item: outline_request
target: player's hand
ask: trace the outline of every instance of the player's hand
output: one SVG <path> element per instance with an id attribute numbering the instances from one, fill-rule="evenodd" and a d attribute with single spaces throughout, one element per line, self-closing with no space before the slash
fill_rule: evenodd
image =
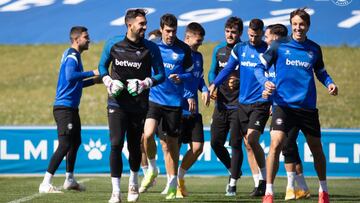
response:
<path id="1" fill-rule="evenodd" d="M 201 95 L 201 97 L 205 105 L 208 107 L 210 103 L 210 96 L 209 92 L 205 91 L 207 92 L 202 92 Z"/>
<path id="2" fill-rule="evenodd" d="M 99 76 L 100 75 L 98 69 L 95 69 L 93 70 L 94 76 Z"/>
<path id="3" fill-rule="evenodd" d="M 190 98 L 188 99 L 187 99 L 189 106 L 189 110 L 191 113 L 195 113 L 196 111 L 196 102 L 194 98 Z"/>
<path id="4" fill-rule="evenodd" d="M 271 110 L 273 110 L 272 106 L 270 106 L 269 111 L 269 116 L 272 116 L 273 111 Z"/>
<path id="5" fill-rule="evenodd" d="M 211 99 L 216 100 L 217 99 L 217 95 L 216 90 L 217 89 L 214 84 L 211 84 L 208 88 L 210 96 Z"/>
<path id="6" fill-rule="evenodd" d="M 332 83 L 328 85 L 328 91 L 330 95 L 337 96 L 338 94 L 338 87 L 333 83 Z"/>
<path id="7" fill-rule="evenodd" d="M 151 78 L 148 77 L 143 80 L 135 79 L 128 79 L 127 82 L 128 82 L 127 89 L 130 95 L 131 94 L 132 96 L 136 96 L 140 94 L 146 89 L 150 88 L 152 86 L 153 82 L 152 82 Z"/>
<path id="8" fill-rule="evenodd" d="M 276 88 L 274 83 L 270 81 L 266 81 L 265 84 L 265 89 L 271 96 L 272 93 L 275 89 Z"/>
<path id="9" fill-rule="evenodd" d="M 271 94 L 268 90 L 263 90 L 262 93 L 262 98 L 267 99 L 268 99 Z"/>
<path id="10" fill-rule="evenodd" d="M 237 76 L 231 75 L 230 76 L 228 80 L 228 86 L 230 90 L 235 90 L 239 88 L 240 81 L 239 78 L 235 77 Z"/>
<path id="11" fill-rule="evenodd" d="M 170 74 L 168 77 L 169 79 L 173 81 L 173 82 L 177 84 L 182 82 L 181 81 L 181 80 L 178 74 Z"/>
<path id="12" fill-rule="evenodd" d="M 109 76 L 107 75 L 102 78 L 102 80 L 106 87 L 109 95 L 115 97 L 117 97 L 121 92 L 124 88 L 124 86 L 122 82 L 118 80 L 114 80 Z"/>

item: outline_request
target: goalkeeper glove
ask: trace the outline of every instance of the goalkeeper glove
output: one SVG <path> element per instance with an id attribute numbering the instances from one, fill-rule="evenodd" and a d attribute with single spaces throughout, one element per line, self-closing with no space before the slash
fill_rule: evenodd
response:
<path id="1" fill-rule="evenodd" d="M 151 87 L 153 83 L 151 79 L 151 78 L 148 77 L 143 80 L 135 79 L 128 79 L 127 82 L 128 82 L 127 89 L 130 95 L 131 94 L 132 96 L 136 96 L 143 92 L 144 90 L 149 88 Z"/>
<path id="2" fill-rule="evenodd" d="M 115 80 L 111 79 L 111 77 L 107 75 L 102 78 L 103 82 L 107 88 L 108 93 L 110 96 L 117 97 L 121 92 L 124 88 L 124 86 L 122 82 L 118 80 Z"/>

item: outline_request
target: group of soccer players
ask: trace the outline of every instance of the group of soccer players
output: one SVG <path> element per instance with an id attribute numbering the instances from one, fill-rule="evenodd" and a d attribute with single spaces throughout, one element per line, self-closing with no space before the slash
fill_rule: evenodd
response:
<path id="1" fill-rule="evenodd" d="M 337 87 L 325 70 L 320 46 L 308 39 L 306 35 L 310 25 L 310 15 L 303 9 L 297 9 L 290 14 L 292 36 L 287 36 L 288 32 L 285 26 L 278 24 L 268 26 L 264 33 L 264 22 L 259 19 L 252 19 L 247 30 L 249 40 L 245 42 L 240 41 L 243 30 L 243 21 L 237 17 L 230 17 L 225 24 L 225 42 L 218 45 L 213 51 L 212 64 L 208 75 L 209 87 L 205 85 L 202 54 L 198 50 L 205 36 L 205 29 L 198 23 L 190 23 L 186 28 L 184 42 L 177 38 L 177 19 L 172 13 L 161 16 L 159 34 L 151 41 L 144 39 L 147 26 L 146 11 L 142 9 L 131 9 L 126 12 L 125 21 L 128 30 L 125 37 L 116 36 L 106 42 L 101 57 L 98 70 L 83 72 L 80 54 L 89 47 L 89 36 L 85 27 L 73 27 L 70 33 L 71 47 L 65 51 L 62 58 L 54 110 L 54 115 L 58 130 L 59 145 L 51 160 L 43 181 L 38 189 L 40 193 L 60 192 L 51 185 L 51 179 L 62 160 L 66 155 L 66 179 L 64 183 L 64 189 L 84 190 L 83 186 L 76 181 L 73 174 L 77 150 L 81 142 L 80 131 L 81 127 L 78 109 L 83 88 L 102 81 L 109 95 L 107 109 L 111 143 L 110 162 L 112 193 L 109 203 L 121 202 L 120 182 L 123 168 L 121 152 L 123 148 L 125 136 L 128 144 L 130 172 L 127 201 L 136 202 L 139 198 L 139 194 L 146 192 L 153 185 L 158 174 L 156 162 L 156 150 L 155 133 L 159 138 L 163 148 L 167 177 L 167 182 L 164 192 L 166 199 L 183 198 L 189 194 L 186 190 L 184 176 L 202 152 L 204 141 L 202 116 L 199 112 L 198 89 L 205 106 L 209 105 L 210 97 L 216 102 L 211 125 L 211 147 L 230 174 L 225 196 L 235 196 L 237 180 L 241 177 L 241 166 L 243 161 L 242 140 L 245 144 L 249 163 L 254 179 L 255 186 L 250 196 L 263 196 L 263 202 L 274 202 L 273 184 L 279 164 L 279 153 L 283 150 L 288 178 L 288 182 L 285 200 L 309 198 L 310 192 L 304 179 L 296 142 L 299 130 L 303 132 L 313 155 L 315 168 L 319 178 L 319 202 L 329 202 L 326 179 L 326 162 L 320 140 L 320 127 L 316 102 L 316 92 L 314 74 L 328 89 L 330 95 L 337 95 L 338 91 Z M 270 151 L 266 159 L 259 140 L 271 113 L 272 117 L 270 130 L 271 140 Z M 179 166 L 179 149 L 182 143 L 188 143 L 190 147 Z M 146 172 L 140 185 L 138 180 L 140 164 Z M 224 146 L 230 131 L 231 156 Z M 295 190 L 295 179 L 299 186 Z M 261 40 L 265 32 L 265 41 Z"/>

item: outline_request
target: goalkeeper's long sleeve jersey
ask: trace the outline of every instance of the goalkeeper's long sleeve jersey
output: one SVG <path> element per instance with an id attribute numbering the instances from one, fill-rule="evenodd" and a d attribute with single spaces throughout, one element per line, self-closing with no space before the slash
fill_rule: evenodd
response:
<path id="1" fill-rule="evenodd" d="M 59 73 L 55 99 L 54 106 L 64 106 L 74 108 L 78 108 L 82 94 L 82 88 L 85 86 L 90 86 L 89 82 L 83 82 L 83 78 L 84 79 L 94 76 L 93 71 L 89 71 L 83 72 L 83 67 L 80 53 L 76 50 L 72 48 L 67 48 L 69 49 L 65 50 L 62 56 L 60 68 Z"/>
<path id="2" fill-rule="evenodd" d="M 193 64 L 190 47 L 179 39 L 176 39 L 172 45 L 167 45 L 160 38 L 155 41 L 158 46 L 160 50 L 164 65 L 165 71 L 165 81 L 157 86 L 151 88 L 150 92 L 149 101 L 165 106 L 180 107 L 184 93 L 184 83 L 192 79 Z M 176 83 L 168 77 L 172 74 L 178 74 L 179 78 L 181 79 L 181 83 Z"/>
<path id="3" fill-rule="evenodd" d="M 122 36 L 117 36 L 108 40 L 105 44 L 102 53 L 98 68 L 101 76 L 109 75 L 114 80 L 120 80 L 125 85 L 125 89 L 116 98 L 111 96 L 108 97 L 108 106 L 110 106 L 124 109 L 131 112 L 146 112 L 148 105 L 149 90 L 145 90 L 140 94 L 136 96 L 130 95 L 126 88 L 128 79 L 136 79 L 143 80 L 149 76 L 153 82 L 153 86 L 156 86 L 164 81 L 164 70 L 162 58 L 158 46 L 154 43 L 145 39 L 141 39 L 138 43 L 133 42 L 126 37 Z M 108 70 L 111 64 L 111 72 Z"/>
<path id="4" fill-rule="evenodd" d="M 208 75 L 208 81 L 210 85 L 214 80 L 219 73 L 226 65 L 231 53 L 231 51 L 235 44 L 227 44 L 226 42 L 222 42 L 214 48 L 212 57 L 212 61 Z M 219 110 L 232 109 L 238 109 L 238 104 L 239 88 L 236 88 L 231 91 L 228 85 L 228 80 L 225 80 L 218 88 L 217 95 L 216 106 Z M 238 68 L 234 68 L 236 69 L 230 74 L 238 76 L 239 74 L 238 72 Z"/>
<path id="5" fill-rule="evenodd" d="M 229 75 L 237 66 L 239 66 L 240 90 L 239 96 L 239 100 L 240 104 L 251 104 L 259 102 L 267 102 L 269 101 L 262 98 L 262 92 L 264 89 L 263 85 L 258 82 L 254 72 L 255 68 L 259 61 L 259 54 L 264 52 L 267 48 L 266 43 L 262 41 L 260 45 L 256 46 L 251 45 L 249 41 L 241 42 L 236 44 L 231 52 L 230 57 L 225 67 L 219 74 L 214 81 L 215 86 L 219 86 Z"/>
<path id="6" fill-rule="evenodd" d="M 260 56 L 261 62 L 256 67 L 256 76 L 259 82 L 263 85 L 270 79 L 264 76 L 264 72 L 269 70 L 272 65 L 275 72 L 275 77 L 274 81 L 276 88 L 273 94 L 273 103 L 276 105 L 293 108 L 316 109 L 316 89 L 314 77 L 314 73 L 320 82 L 326 87 L 334 81 L 331 78 L 328 74 L 324 66 L 321 48 L 318 44 L 308 39 L 303 42 L 298 42 L 290 37 L 289 37 L 280 41 L 274 41 L 266 52 Z"/>

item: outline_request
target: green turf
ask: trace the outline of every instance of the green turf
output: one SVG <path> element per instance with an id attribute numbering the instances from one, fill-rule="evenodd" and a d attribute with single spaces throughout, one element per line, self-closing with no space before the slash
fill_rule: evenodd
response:
<path id="1" fill-rule="evenodd" d="M 227 181 L 227 177 L 187 177 L 185 182 L 190 193 L 189 197 L 174 200 L 171 202 L 260 202 L 260 198 L 252 198 L 247 195 L 253 187 L 253 180 L 248 177 L 241 178 L 237 185 L 237 197 L 224 197 L 225 186 Z M 33 199 L 27 202 L 107 202 L 111 194 L 111 185 L 109 177 L 79 177 L 78 180 L 91 179 L 83 184 L 88 188 L 85 192 L 81 192 L 67 191 L 63 194 L 47 194 Z M 0 195 L 0 202 L 8 202 L 29 196 L 37 193 L 39 184 L 43 178 L 37 177 L 18 177 L 14 178 L 4 177 L 0 177 L 0 190 L 2 195 Z M 330 179 L 328 182 L 331 202 L 360 202 L 360 194 L 358 191 L 360 187 L 360 179 Z M 140 196 L 140 202 L 162 202 L 166 201 L 164 196 L 159 194 L 165 185 L 165 178 L 158 178 L 157 185 L 148 192 Z M 275 199 L 278 203 L 284 199 L 286 183 L 286 178 L 277 178 L 275 186 L 276 195 Z M 307 182 L 312 192 L 312 196 L 310 200 L 296 201 L 297 202 L 317 202 L 317 195 L 318 183 L 316 179 L 312 178 L 307 178 Z M 124 177 L 121 182 L 122 200 L 126 203 L 128 177 Z M 58 177 L 52 182 L 57 186 L 61 186 L 63 182 L 63 177 Z"/>
<path id="2" fill-rule="evenodd" d="M 54 125 L 54 121 L 52 115 L 52 105 L 54 98 L 60 59 L 63 51 L 69 45 L 26 45 L 18 46 L 0 45 L 0 67 L 3 72 L 0 76 L 0 125 Z M 323 127 L 360 128 L 360 110 L 359 105 L 360 97 L 359 84 L 360 73 L 357 62 L 360 57 L 360 48 L 338 47 L 340 48 L 326 47 L 323 50 L 324 60 L 328 71 L 339 86 L 339 97 L 333 97 L 328 95 L 326 89 L 317 82 L 318 88 L 318 106 L 320 110 L 320 119 Z M 102 85 L 98 85 L 84 90 L 80 110 L 83 125 L 107 125 L 106 108 L 106 88 Z M 96 68 L 101 54 L 103 44 L 91 44 L 90 50 L 83 53 L 83 63 L 86 70 L 90 70 Z M 200 49 L 204 56 L 205 79 L 207 82 L 207 75 L 211 60 L 212 50 L 216 44 L 209 43 L 202 46 Z M 200 110 L 203 114 L 205 125 L 209 125 L 213 108 L 213 104 L 208 108 L 204 108 L 201 102 Z"/>

